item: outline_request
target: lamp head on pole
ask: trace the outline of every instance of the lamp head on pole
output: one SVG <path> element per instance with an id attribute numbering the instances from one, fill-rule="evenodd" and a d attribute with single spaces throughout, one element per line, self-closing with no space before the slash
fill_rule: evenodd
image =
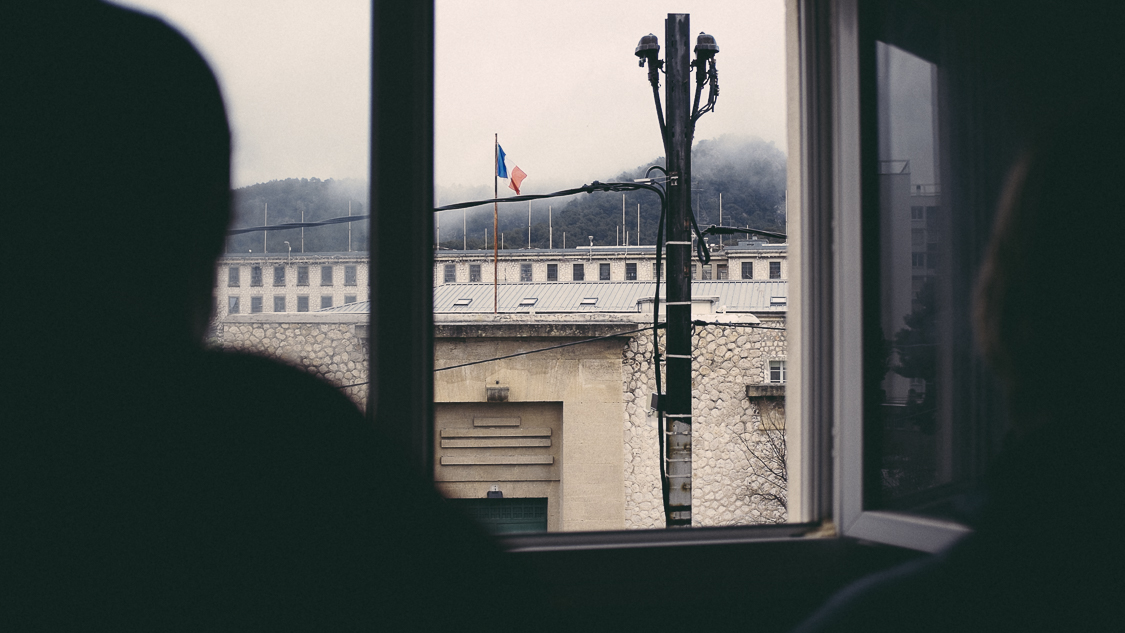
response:
<path id="1" fill-rule="evenodd" d="M 697 42 L 694 51 L 698 60 L 704 61 L 712 58 L 720 51 L 714 36 L 701 32 L 697 37 Z"/>
<path id="2" fill-rule="evenodd" d="M 650 60 L 650 64 L 655 63 L 660 49 L 657 36 L 651 33 L 641 38 L 635 50 L 635 54 L 639 59 L 639 66 L 644 67 L 646 59 Z"/>

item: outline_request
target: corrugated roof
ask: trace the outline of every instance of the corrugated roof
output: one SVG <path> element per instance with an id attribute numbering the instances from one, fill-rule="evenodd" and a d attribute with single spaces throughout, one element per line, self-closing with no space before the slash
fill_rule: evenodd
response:
<path id="1" fill-rule="evenodd" d="M 654 283 L 644 281 L 598 281 L 594 282 L 562 282 L 510 283 L 498 285 L 498 311 L 504 313 L 640 313 L 639 303 L 652 300 Z M 715 310 L 727 312 L 784 312 L 787 307 L 787 282 L 782 280 L 726 280 L 722 281 L 693 281 L 692 286 L 693 300 L 713 299 Z M 440 314 L 464 314 L 491 313 L 493 308 L 493 285 L 486 283 L 452 283 L 434 287 L 434 312 Z M 364 313 L 370 310 L 368 301 L 323 309 L 319 312 Z M 526 299 L 536 299 L 533 305 L 521 305 Z M 665 287 L 662 283 L 660 296 L 663 300 Z M 593 298 L 595 303 L 583 302 Z"/>

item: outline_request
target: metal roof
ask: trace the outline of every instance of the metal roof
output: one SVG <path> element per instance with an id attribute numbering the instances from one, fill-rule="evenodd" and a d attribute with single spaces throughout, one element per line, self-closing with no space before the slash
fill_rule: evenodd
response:
<path id="1" fill-rule="evenodd" d="M 651 281 L 599 281 L 595 282 L 552 282 L 499 284 L 498 289 L 498 311 L 506 313 L 570 313 L 635 313 L 642 312 L 641 303 L 651 301 L 655 285 Z M 692 283 L 692 295 L 695 300 L 712 299 L 714 307 L 729 312 L 784 312 L 787 306 L 772 298 L 787 298 L 787 282 L 778 280 L 770 281 L 733 280 L 729 281 L 697 281 Z M 434 289 L 434 312 L 450 314 L 491 312 L 493 308 L 493 285 L 486 283 L 443 284 Z M 526 299 L 536 299 L 534 305 L 521 305 Z M 660 296 L 663 300 L 665 287 L 662 283 Z M 467 305 L 463 305 L 465 299 L 471 300 Z"/>
<path id="2" fill-rule="evenodd" d="M 510 283 L 498 285 L 498 311 L 504 313 L 640 313 L 642 303 L 652 301 L 654 283 L 646 281 L 598 281 L 594 282 L 562 282 Z M 692 296 L 695 301 L 711 300 L 715 311 L 730 312 L 785 312 L 787 308 L 787 282 L 783 280 L 724 280 L 720 281 L 693 281 Z M 488 283 L 452 283 L 434 287 L 434 312 L 440 314 L 462 314 L 491 313 L 493 308 L 493 285 Z M 368 301 L 323 309 L 319 312 L 364 313 L 370 310 Z M 663 300 L 665 287 L 662 283 L 660 296 Z M 534 304 L 525 304 L 528 299 L 535 299 Z"/>

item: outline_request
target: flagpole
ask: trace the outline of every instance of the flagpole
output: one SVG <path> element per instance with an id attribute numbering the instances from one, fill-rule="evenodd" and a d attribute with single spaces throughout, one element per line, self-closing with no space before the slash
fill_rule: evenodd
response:
<path id="1" fill-rule="evenodd" d="M 498 313 L 498 243 L 497 239 L 498 229 L 498 180 L 499 158 L 498 133 L 494 133 L 494 138 L 494 314 Z"/>

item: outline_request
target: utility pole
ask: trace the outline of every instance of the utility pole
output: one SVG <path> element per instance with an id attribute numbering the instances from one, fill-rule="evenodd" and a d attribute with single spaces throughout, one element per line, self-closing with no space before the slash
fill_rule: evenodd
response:
<path id="1" fill-rule="evenodd" d="M 667 273 L 666 294 L 666 370 L 667 390 L 664 404 L 665 414 L 666 468 L 669 489 L 666 507 L 666 526 L 671 527 L 691 526 L 692 520 L 692 359 L 691 288 L 690 274 L 691 256 L 690 210 L 691 200 L 691 173 L 690 158 L 692 131 L 690 94 L 691 80 L 690 18 L 688 14 L 668 14 L 665 24 L 666 67 L 665 104 L 667 112 L 666 145 L 668 179 L 667 196 L 668 205 L 666 232 Z"/>

